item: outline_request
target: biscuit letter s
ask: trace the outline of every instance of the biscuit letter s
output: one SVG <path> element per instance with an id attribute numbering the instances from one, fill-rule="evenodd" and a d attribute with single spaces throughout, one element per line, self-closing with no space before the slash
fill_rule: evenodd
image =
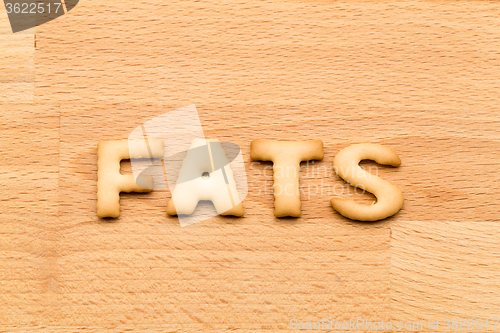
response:
<path id="1" fill-rule="evenodd" d="M 163 140 L 157 139 L 152 139 L 147 142 L 140 140 L 131 140 L 102 141 L 98 143 L 98 170 L 97 193 L 97 214 L 99 218 L 110 217 L 116 218 L 120 215 L 119 192 L 150 192 L 153 188 L 153 178 L 150 176 L 140 176 L 136 179 L 146 186 L 145 188 L 138 186 L 133 175 L 122 175 L 120 172 L 120 162 L 122 159 L 137 158 L 162 158 L 164 154 L 164 147 Z M 128 152 L 131 146 L 132 153 Z"/>
<path id="2" fill-rule="evenodd" d="M 368 221 L 373 221 L 380 220 L 395 214 L 402 208 L 404 199 L 402 193 L 397 187 L 382 179 L 365 171 L 358 165 L 360 161 L 366 159 L 373 160 L 382 165 L 390 165 L 396 167 L 400 165 L 401 161 L 397 154 L 389 148 L 378 144 L 364 143 L 352 145 L 343 149 L 336 155 L 333 164 L 335 172 L 342 178 L 350 183 L 352 186 L 359 187 L 375 195 L 377 199 L 376 203 L 372 205 L 361 205 L 352 200 L 336 198 L 331 199 L 331 206 L 342 215 L 353 220 Z"/>
<path id="3" fill-rule="evenodd" d="M 299 188 L 299 180 L 300 162 L 310 160 L 321 160 L 323 157 L 323 144 L 321 140 L 303 141 L 282 141 L 260 140 L 255 140 L 251 142 L 251 158 L 255 160 L 272 161 L 274 178 L 273 190 L 275 199 L 275 216 L 280 217 L 290 216 L 298 218 L 301 214 L 301 206 Z"/>

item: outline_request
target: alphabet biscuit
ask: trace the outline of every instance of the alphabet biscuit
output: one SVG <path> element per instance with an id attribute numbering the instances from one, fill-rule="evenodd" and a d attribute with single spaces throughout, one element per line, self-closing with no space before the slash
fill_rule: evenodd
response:
<path id="1" fill-rule="evenodd" d="M 236 185 L 230 163 L 222 146 L 220 140 L 208 139 L 194 139 L 183 161 L 175 187 L 172 192 L 172 199 L 168 202 L 167 209 L 167 215 L 191 215 L 195 210 L 200 200 L 207 200 L 212 202 L 218 214 L 222 215 L 243 216 L 244 210 Z"/>
<path id="2" fill-rule="evenodd" d="M 395 214 L 402 208 L 404 200 L 402 193 L 397 187 L 382 179 L 365 171 L 358 165 L 360 161 L 366 159 L 373 160 L 382 165 L 389 165 L 397 167 L 401 164 L 401 160 L 395 152 L 389 148 L 379 144 L 365 143 L 360 144 L 355 144 L 341 150 L 334 159 L 333 165 L 335 171 L 340 177 L 349 182 L 352 186 L 359 187 L 375 195 L 377 199 L 376 203 L 372 205 L 361 205 L 352 200 L 337 198 L 331 198 L 331 206 L 342 215 L 353 220 L 368 221 L 373 221 L 380 220 Z"/>
<path id="3" fill-rule="evenodd" d="M 120 172 L 120 161 L 124 159 L 135 158 L 162 158 L 164 154 L 164 147 L 163 140 L 157 139 L 149 140 L 130 140 L 102 141 L 98 143 L 98 170 L 97 193 L 97 214 L 99 218 L 110 217 L 116 218 L 120 215 L 119 192 L 150 192 L 153 188 L 153 178 L 150 176 L 139 175 L 136 181 L 143 186 L 138 186 L 133 175 L 122 175 Z"/>
<path id="4" fill-rule="evenodd" d="M 300 162 L 310 160 L 320 160 L 324 157 L 323 150 L 323 144 L 321 140 L 301 141 L 283 141 L 261 140 L 255 140 L 251 142 L 251 158 L 254 160 L 273 161 L 273 172 L 274 180 L 273 189 L 275 201 L 275 216 L 280 217 L 290 216 L 298 218 L 301 214 L 301 206 L 299 188 L 299 180 Z"/>

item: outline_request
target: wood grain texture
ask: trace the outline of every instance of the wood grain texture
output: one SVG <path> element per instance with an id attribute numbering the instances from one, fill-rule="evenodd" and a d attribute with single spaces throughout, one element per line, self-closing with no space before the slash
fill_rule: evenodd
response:
<path id="1" fill-rule="evenodd" d="M 34 29 L 30 29 L 14 35 L 10 27 L 3 1 L 0 4 L 0 103 L 34 103 L 35 71 L 35 44 Z"/>
<path id="2" fill-rule="evenodd" d="M 154 2 L 82 0 L 70 13 L 37 28 L 33 67 L 29 68 L 28 33 L 12 35 L 0 29 L 0 59 L 12 59 L 0 64 L 0 89 L 11 89 L 19 76 L 25 83 L 32 68 L 34 85 L 31 103 L 11 97 L 0 102 L 2 132 L 0 182 L 0 332 L 98 332 L 102 331 L 173 332 L 269 332 L 289 330 L 291 319 L 305 321 L 358 319 L 411 322 L 451 318 L 499 319 L 498 250 L 500 195 L 500 59 L 500 5 L 495 2 L 402 1 L 367 2 L 353 1 L 186 1 Z M 233 142 L 241 146 L 250 184 L 243 218 L 218 217 L 184 228 L 165 212 L 171 191 L 162 189 L 148 194 L 122 194 L 120 219 L 103 221 L 96 217 L 97 141 L 125 139 L 133 129 L 149 119 L 189 104 L 196 104 L 206 137 Z M 405 196 L 404 208 L 395 216 L 375 224 L 358 223 L 339 216 L 328 203 L 331 196 L 342 195 L 370 205 L 374 196 L 356 193 L 332 173 L 332 160 L 339 150 L 359 141 L 386 144 L 399 154 L 403 164 L 397 169 L 363 161 L 362 166 L 399 187 Z M 325 160 L 301 165 L 302 217 L 295 219 L 274 218 L 271 163 L 250 161 L 248 148 L 252 139 L 299 140 L 321 139 L 325 146 Z M 131 173 L 130 162 L 122 162 L 122 173 Z M 352 332 L 371 332 L 363 327 Z"/>
<path id="3" fill-rule="evenodd" d="M 413 221 L 402 221 L 392 228 L 391 249 L 391 299 L 395 317 L 416 319 L 433 318 L 443 320 L 447 318 L 482 318 L 489 319 L 499 307 L 499 289 L 496 282 L 500 253 L 498 246 L 500 231 L 496 222 L 486 222 L 464 223 L 460 221 L 437 221 L 433 222 Z M 453 256 L 449 250 L 453 250 Z"/>

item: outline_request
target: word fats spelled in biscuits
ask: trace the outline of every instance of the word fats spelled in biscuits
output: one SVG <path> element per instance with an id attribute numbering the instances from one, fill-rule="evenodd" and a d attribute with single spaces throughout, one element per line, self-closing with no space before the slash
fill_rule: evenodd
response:
<path id="1" fill-rule="evenodd" d="M 213 202 L 218 214 L 240 216 L 244 213 L 229 167 L 215 167 L 215 164 L 228 165 L 229 161 L 225 159 L 223 150 L 217 140 L 208 140 L 194 139 L 192 148 L 207 147 L 211 163 L 201 163 L 195 153 L 188 154 L 180 170 L 180 180 L 173 192 L 173 197 L 168 204 L 167 213 L 171 215 L 193 213 L 199 200 L 209 200 Z M 404 199 L 400 190 L 388 182 L 361 169 L 358 163 L 364 159 L 369 159 L 381 164 L 397 167 L 402 163 L 397 154 L 389 148 L 378 144 L 364 143 L 349 146 L 338 153 L 333 162 L 335 172 L 342 178 L 351 184 L 374 194 L 378 201 L 372 205 L 360 205 L 351 200 L 332 198 L 331 205 L 340 214 L 351 219 L 363 221 L 375 221 L 394 215 L 402 208 Z M 148 146 L 141 140 L 131 141 L 121 140 L 100 142 L 98 146 L 98 173 L 97 216 L 102 217 L 118 217 L 120 213 L 119 192 L 148 192 L 152 190 L 153 180 L 147 176 L 139 176 L 137 180 L 142 186 L 137 185 L 132 175 L 120 175 L 120 160 L 130 158 L 163 158 L 163 140 L 149 140 Z M 251 144 L 251 158 L 255 160 L 272 161 L 274 180 L 273 188 L 275 200 L 275 216 L 280 217 L 297 217 L 301 215 L 301 207 L 299 185 L 300 162 L 323 159 L 323 144 L 321 140 L 301 141 L 287 141 L 253 140 Z M 196 179 L 203 174 L 209 174 L 213 177 L 211 181 Z M 225 179 L 225 186 L 215 186 L 215 181 Z M 129 153 L 129 147 L 133 147 L 133 154 Z M 197 177 L 190 177 L 193 172 Z M 219 159 L 221 163 L 213 163 Z"/>

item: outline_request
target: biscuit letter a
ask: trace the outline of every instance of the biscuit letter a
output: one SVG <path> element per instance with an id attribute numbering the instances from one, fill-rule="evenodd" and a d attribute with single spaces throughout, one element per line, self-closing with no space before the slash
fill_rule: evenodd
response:
<path id="1" fill-rule="evenodd" d="M 168 202 L 167 209 L 167 215 L 191 215 L 195 210 L 200 200 L 207 200 L 212 202 L 218 215 L 225 215 L 242 216 L 244 211 L 229 162 L 221 143 L 217 140 L 194 139 L 183 161 L 179 171 L 175 187 L 172 193 L 172 199 Z"/>

